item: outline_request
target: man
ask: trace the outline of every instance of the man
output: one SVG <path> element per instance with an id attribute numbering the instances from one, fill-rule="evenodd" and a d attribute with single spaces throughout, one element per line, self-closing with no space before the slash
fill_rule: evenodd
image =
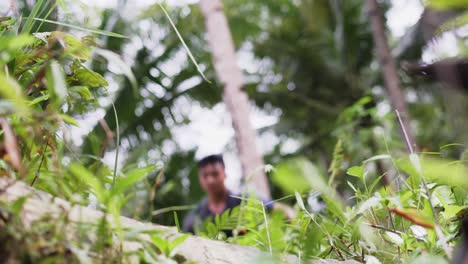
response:
<path id="1" fill-rule="evenodd" d="M 198 162 L 199 176 L 199 181 L 202 188 L 207 193 L 207 197 L 201 201 L 197 207 L 192 211 L 189 214 L 184 220 L 183 227 L 183 231 L 194 233 L 194 226 L 202 221 L 214 216 L 220 214 L 241 204 L 241 199 L 233 197 L 231 192 L 225 187 L 224 183 L 226 178 L 224 161 L 221 155 L 211 155 L 202 159 Z M 233 232 L 227 230 L 225 235 L 231 236 Z M 271 209 L 272 203 L 265 205 L 265 206 Z"/>

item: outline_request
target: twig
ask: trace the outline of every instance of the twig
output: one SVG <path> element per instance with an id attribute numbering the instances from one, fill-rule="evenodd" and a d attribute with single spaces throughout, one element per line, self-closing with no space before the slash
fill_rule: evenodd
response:
<path id="1" fill-rule="evenodd" d="M 5 142 L 4 146 L 7 154 L 8 154 L 9 158 L 9 162 L 12 166 L 13 168 L 17 170 L 20 175 L 23 176 L 24 174 L 24 170 L 21 163 L 21 155 L 18 146 L 17 140 L 13 130 L 5 118 L 0 118 L 0 128 L 2 128 L 4 136 L 4 142 Z"/>
<path id="2" fill-rule="evenodd" d="M 396 230 L 393 219 L 392 215 L 389 210 L 388 212 L 387 210 L 389 216 L 391 225 L 394 231 L 396 231 Z M 397 247 L 399 259 L 401 259 L 401 255 L 400 248 L 398 245 Z"/>
<path id="3" fill-rule="evenodd" d="M 414 150 L 411 143 L 408 135 L 406 131 L 406 129 L 401 118 L 400 114 L 398 110 L 395 110 L 396 115 L 400 125 L 401 130 L 404 136 L 405 141 L 408 151 L 410 154 L 414 154 Z"/>
<path id="4" fill-rule="evenodd" d="M 436 232 L 438 238 L 442 243 L 444 251 L 449 259 L 451 255 L 447 245 L 447 240 L 440 227 L 438 216 L 436 211 L 433 205 L 430 192 L 426 182 L 424 178 L 420 162 L 419 157 L 415 154 L 410 141 L 407 135 L 405 127 L 402 121 L 398 110 L 395 110 L 400 126 L 405 137 L 407 147 L 410 153 L 410 160 L 412 164 L 415 168 L 422 183 L 427 196 L 428 201 L 434 218 L 434 228 Z"/>
<path id="5" fill-rule="evenodd" d="M 385 227 L 373 224 L 367 223 L 363 223 L 369 226 L 374 228 L 379 229 L 393 233 L 400 235 L 402 235 L 406 233 L 397 230 L 393 230 Z M 419 241 L 425 241 L 424 239 L 417 237 L 413 237 Z"/>
<path id="6" fill-rule="evenodd" d="M 44 148 L 42 152 L 42 155 L 40 163 L 37 170 L 36 171 L 35 176 L 30 186 L 32 187 L 39 176 L 41 167 L 43 163 L 45 155 L 47 154 L 45 154 L 48 144 L 48 138 L 45 144 Z"/>
<path id="7" fill-rule="evenodd" d="M 101 146 L 99 153 L 99 157 L 101 157 L 102 158 L 107 147 L 111 142 L 114 136 L 114 134 L 108 125 L 106 121 L 102 118 L 100 120 L 99 118 L 99 123 L 102 128 L 104 131 L 105 135 L 105 139 L 102 145 Z"/>

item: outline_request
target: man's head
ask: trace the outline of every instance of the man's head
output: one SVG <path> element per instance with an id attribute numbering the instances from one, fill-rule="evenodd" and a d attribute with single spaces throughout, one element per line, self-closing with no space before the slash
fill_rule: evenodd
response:
<path id="1" fill-rule="evenodd" d="M 198 162 L 199 176 L 199 180 L 202 187 L 209 195 L 215 195 L 224 193 L 225 189 L 224 183 L 226 176 L 225 172 L 225 168 L 223 158 L 221 155 L 212 155 L 205 157 Z"/>

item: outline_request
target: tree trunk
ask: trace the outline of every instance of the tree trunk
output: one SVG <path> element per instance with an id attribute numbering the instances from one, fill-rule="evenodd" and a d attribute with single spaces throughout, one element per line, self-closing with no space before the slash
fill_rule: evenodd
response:
<path id="1" fill-rule="evenodd" d="M 204 15 L 208 38 L 208 42 L 212 52 L 213 62 L 218 78 L 224 86 L 224 101 L 232 118 L 232 124 L 235 131 L 235 136 L 238 153 L 241 162 L 243 179 L 248 183 L 251 178 L 252 184 L 259 197 L 266 199 L 270 198 L 270 192 L 268 184 L 263 168 L 263 160 L 256 147 L 256 137 L 255 132 L 251 126 L 249 116 L 249 104 L 247 96 L 242 90 L 243 82 L 243 75 L 237 63 L 234 46 L 227 20 L 223 11 L 223 6 L 220 0 L 201 0 L 200 5 L 203 15 Z"/>
<path id="2" fill-rule="evenodd" d="M 415 141 L 410 124 L 407 110 L 407 106 L 404 95 L 402 91 L 400 82 L 394 58 L 391 55 L 385 33 L 385 28 L 381 14 L 376 0 L 367 0 L 367 5 L 374 42 L 376 47 L 377 57 L 378 57 L 385 85 L 390 98 L 390 101 L 394 110 L 396 110 L 400 113 L 403 125 L 406 130 L 409 141 L 414 148 Z M 402 132 L 404 140 L 406 138 L 403 132 Z"/>
<path id="3" fill-rule="evenodd" d="M 16 0 L 10 0 L 9 3 L 9 10 L 6 15 L 9 16 L 13 17 L 14 18 L 18 17 L 17 5 Z"/>

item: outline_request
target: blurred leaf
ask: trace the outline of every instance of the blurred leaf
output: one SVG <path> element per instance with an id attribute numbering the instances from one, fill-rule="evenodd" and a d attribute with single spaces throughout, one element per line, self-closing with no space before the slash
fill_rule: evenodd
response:
<path id="1" fill-rule="evenodd" d="M 403 245 L 404 242 L 400 235 L 397 234 L 393 232 L 387 231 L 385 233 L 387 237 L 389 237 L 391 241 L 392 241 L 399 246 Z"/>
<path id="2" fill-rule="evenodd" d="M 135 169 L 127 173 L 125 177 L 119 177 L 113 187 L 112 192 L 114 194 L 119 194 L 123 193 L 130 187 L 145 177 L 151 172 L 155 171 L 156 167 L 154 166 L 147 166 L 147 167 Z"/>
<path id="3" fill-rule="evenodd" d="M 353 166 L 347 170 L 347 174 L 351 176 L 356 176 L 354 177 L 362 178 L 364 174 L 364 166 Z"/>
<path id="4" fill-rule="evenodd" d="M 468 188 L 468 182 L 466 179 L 466 175 L 468 175 L 468 171 L 464 165 L 458 161 L 445 160 L 441 159 L 437 159 L 429 157 L 423 157 L 419 159 L 422 169 L 422 176 L 429 182 L 436 182 L 450 185 L 451 186 L 457 186 L 461 187 Z M 412 177 L 420 178 L 418 173 L 408 158 L 397 160 L 397 166 L 401 169 L 407 173 Z"/>
<path id="5" fill-rule="evenodd" d="M 0 41 L 0 51 L 10 50 L 11 51 L 17 50 L 29 45 L 31 45 L 34 43 L 35 39 L 34 37 L 26 34 L 20 34 L 22 35 L 12 36 L 2 36 L 2 41 Z"/>
<path id="6" fill-rule="evenodd" d="M 3 99 L 11 100 L 14 104 L 18 111 L 19 110 L 27 110 L 25 102 L 25 100 L 22 94 L 22 90 L 18 83 L 12 79 L 5 76 L 4 73 L 0 71 L 0 100 Z"/>
<path id="7" fill-rule="evenodd" d="M 107 31 L 100 30 L 96 29 L 85 28 L 78 26 L 66 23 L 49 20 L 45 19 L 37 18 L 32 18 L 35 20 L 44 22 L 54 24 L 71 28 L 79 30 L 88 32 L 95 33 L 99 35 L 103 35 L 111 37 L 122 38 L 129 38 L 123 35 Z M 29 18 L 28 21 L 30 20 Z"/>
<path id="8" fill-rule="evenodd" d="M 171 241 L 170 242 L 170 256 L 173 257 L 176 253 L 176 247 L 180 245 L 190 237 L 190 235 L 186 234 L 184 235 L 182 235 L 175 238 Z"/>
<path id="9" fill-rule="evenodd" d="M 468 11 L 452 19 L 440 26 L 439 31 L 438 29 L 438 34 L 452 30 L 459 27 L 466 26 L 468 23 Z"/>
<path id="10" fill-rule="evenodd" d="M 69 170 L 84 184 L 90 187 L 93 193 L 101 204 L 106 204 L 107 195 L 106 190 L 102 184 L 99 180 L 99 179 L 92 175 L 86 168 L 81 165 L 77 163 L 73 163 L 69 165 Z"/>
<path id="11" fill-rule="evenodd" d="M 416 209 L 412 208 L 402 209 L 398 209 L 394 208 L 396 209 L 390 209 L 390 211 L 395 213 L 405 218 L 415 224 L 428 228 L 434 228 L 434 221 L 429 217 L 425 215 L 421 212 Z"/>
<path id="12" fill-rule="evenodd" d="M 59 117 L 66 123 L 70 124 L 74 126 L 79 127 L 79 125 L 77 121 L 72 117 L 64 114 L 59 114 Z"/>
<path id="13" fill-rule="evenodd" d="M 432 8 L 441 9 L 452 9 L 468 7 L 468 2 L 465 0 L 426 0 L 427 5 Z"/>
<path id="14" fill-rule="evenodd" d="M 304 203 L 300 194 L 296 191 L 294 194 L 295 194 L 295 197 L 298 205 L 300 209 L 305 210 L 306 210 Z"/>
<path id="15" fill-rule="evenodd" d="M 138 96 L 139 93 L 138 88 L 139 90 L 138 84 L 130 66 L 125 62 L 122 59 L 119 55 L 113 52 L 106 50 L 97 48 L 93 50 L 97 54 L 105 58 L 108 62 L 108 63 L 113 65 L 119 67 L 123 74 L 126 76 L 130 83 L 133 89 L 135 96 Z"/>
<path id="16" fill-rule="evenodd" d="M 310 190 L 312 188 L 319 191 L 326 191 L 328 187 L 325 181 L 313 163 L 304 158 L 295 158 L 293 159 L 286 160 L 278 164 L 272 176 L 272 181 L 276 184 L 281 188 L 288 194 L 293 194 L 295 191 L 302 192 Z"/>
<path id="17" fill-rule="evenodd" d="M 52 94 L 55 99 L 55 103 L 59 106 L 63 103 L 67 95 L 67 86 L 66 84 L 63 70 L 61 66 L 57 61 L 53 60 L 50 64 L 47 73 L 47 84 L 50 94 Z"/>
<path id="18" fill-rule="evenodd" d="M 53 32 L 52 31 L 49 38 L 54 38 L 58 39 L 60 43 L 64 45 L 65 51 L 69 54 L 75 57 L 83 60 L 87 60 L 91 59 L 91 47 L 88 46 L 84 44 L 84 43 L 73 36 L 64 32 L 56 31 Z"/>
<path id="19" fill-rule="evenodd" d="M 25 19 L 25 23 L 22 28 L 22 33 L 31 33 L 31 31 L 36 21 L 34 19 L 39 15 L 39 11 L 40 11 L 44 3 L 44 0 L 40 0 L 36 1 L 31 12 L 30 13 L 27 19 Z"/>
<path id="20" fill-rule="evenodd" d="M 160 250 L 163 255 L 168 256 L 170 255 L 169 246 L 169 241 L 168 241 L 157 235 L 151 235 L 150 238 L 154 245 Z"/>
<path id="21" fill-rule="evenodd" d="M 18 172 L 22 173 L 23 169 L 21 163 L 21 155 L 19 151 L 17 140 L 12 128 L 5 118 L 0 118 L 0 126 L 2 129 L 4 140 L 4 146 L 10 162 L 13 168 L 15 168 Z"/>
<path id="22" fill-rule="evenodd" d="M 75 81 L 76 81 L 82 85 L 83 85 L 95 88 L 108 86 L 108 82 L 99 74 L 91 70 L 90 70 L 80 63 L 75 61 L 72 65 L 71 68 L 73 74 L 71 78 Z"/>

